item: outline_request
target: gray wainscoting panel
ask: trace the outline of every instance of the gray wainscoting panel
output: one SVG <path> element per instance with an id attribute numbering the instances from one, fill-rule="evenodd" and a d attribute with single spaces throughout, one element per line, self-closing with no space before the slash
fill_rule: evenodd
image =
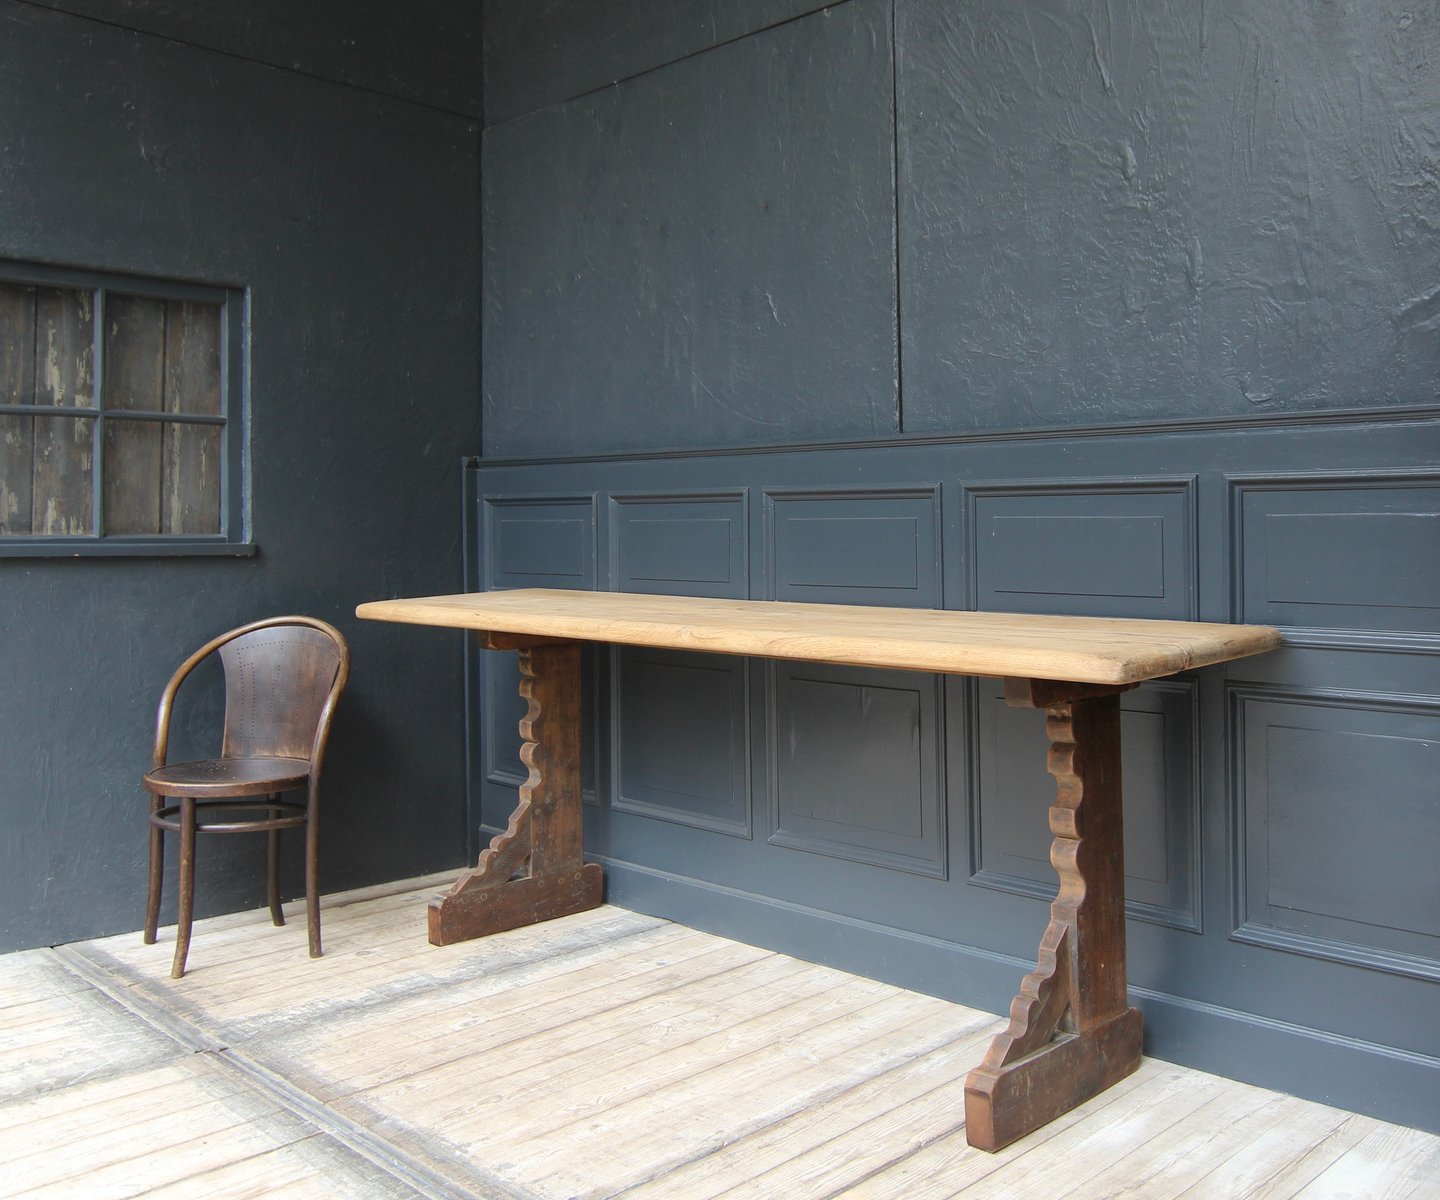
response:
<path id="1" fill-rule="evenodd" d="M 1440 1041 L 1433 1018 L 1440 979 L 1440 771 L 1440 604 L 1428 531 L 1440 510 L 1440 411 L 1146 428 L 476 464 L 471 494 L 483 519 L 473 586 L 542 582 L 765 599 L 1286 623 L 1286 645 L 1276 652 L 1159 681 L 1122 695 L 1130 981 L 1147 1019 L 1147 1053 L 1439 1131 Z M 602 803 L 586 808 L 587 847 L 604 858 L 614 900 L 971 1003 L 1003 1008 L 1030 965 L 1055 885 L 1046 815 L 1055 798 L 1041 713 L 1004 707 L 998 681 L 621 649 L 601 652 L 595 693 Z M 520 765 L 486 748 L 471 773 L 487 829 L 498 828 L 513 806 Z M 481 726 L 516 745 L 514 685 L 485 675 Z M 586 562 L 570 519 L 598 533 L 593 565 Z M 496 540 L 496 514 L 537 525 Z"/>
<path id="2" fill-rule="evenodd" d="M 882 605 L 896 607 L 941 607 L 940 488 L 934 487 L 843 491 L 787 491 L 767 488 L 764 496 L 767 576 L 767 598 L 785 601 Z"/>
<path id="3" fill-rule="evenodd" d="M 1234 712 L 1240 749 L 1236 784 L 1237 939 L 1440 981 L 1440 786 L 1440 700 L 1388 696 L 1335 696 L 1236 688 Z"/>
<path id="4" fill-rule="evenodd" d="M 522 741 L 517 727 L 527 711 L 527 704 L 519 695 L 520 678 L 517 653 L 485 651 L 480 660 L 480 692 L 482 699 L 483 734 L 481 738 L 481 770 L 486 781 L 508 788 L 517 788 L 525 782 L 529 773 L 519 757 Z M 599 804 L 597 784 L 597 750 L 602 709 L 599 703 L 599 686 L 596 649 L 588 647 L 582 651 L 582 693 L 587 716 L 582 725 L 581 780 L 585 803 Z"/>
<path id="5" fill-rule="evenodd" d="M 1193 679 L 1154 682 L 1121 697 L 1127 913 L 1130 917 L 1193 931 L 1200 930 L 1199 816 L 1196 756 L 1197 730 L 1196 688 Z M 1046 815 L 1056 796 L 1056 782 L 1046 769 L 1046 733 L 1043 713 L 1006 706 L 1001 684 L 980 679 L 974 706 L 978 761 L 971 808 L 972 883 L 1053 900 L 1059 883 L 1049 859 L 1051 841 Z"/>
<path id="6" fill-rule="evenodd" d="M 615 591 L 741 599 L 748 596 L 748 547 L 746 492 L 739 491 L 714 493 L 679 493 L 671 495 L 611 495 L 610 500 L 610 587 Z"/>
<path id="7" fill-rule="evenodd" d="M 485 590 L 531 587 L 589 590 L 596 586 L 596 507 L 594 495 L 534 496 L 490 496 L 481 497 L 482 535 L 486 549 L 480 568 Z M 482 657 L 482 691 L 485 722 L 482 746 L 484 775 L 493 782 L 518 787 L 529 774 L 519 759 L 518 724 L 527 709 L 518 692 L 520 680 L 516 654 L 489 652 Z M 593 791 L 593 729 L 587 721 L 586 786 Z M 593 665 L 587 661 L 587 694 L 592 688 Z"/>
<path id="8" fill-rule="evenodd" d="M 616 646 L 611 658 L 611 805 L 618 810 L 745 838 L 751 837 L 752 815 L 749 775 L 748 659 Z M 743 599 L 748 595 L 748 521 L 745 489 L 725 492 L 680 492 L 668 494 L 611 494 L 609 510 L 609 577 L 614 591 Z"/>
<path id="9" fill-rule="evenodd" d="M 483 501 L 484 538 L 488 551 L 484 560 L 484 590 L 531 587 L 590 589 L 595 588 L 595 505 L 594 496 L 534 497 L 486 497 Z"/>
<path id="10" fill-rule="evenodd" d="M 1440 473 L 1358 473 L 1354 474 L 1230 478 L 1235 539 L 1237 620 L 1294 626 L 1440 635 Z M 1366 644 L 1364 633 L 1346 640 Z"/>
<path id="11" fill-rule="evenodd" d="M 612 807 L 636 815 L 654 817 L 744 838 L 751 836 L 748 742 L 748 660 L 738 657 L 625 648 L 615 650 L 612 671 Z"/>
<path id="12" fill-rule="evenodd" d="M 942 709 L 938 677 L 910 672 L 865 671 L 807 663 L 777 662 L 769 666 L 771 844 L 943 878 L 945 874 L 945 832 L 939 727 Z"/>
<path id="13" fill-rule="evenodd" d="M 1194 478 L 1113 481 L 1049 481 L 965 484 L 972 606 L 984 610 L 1165 619 L 1194 619 L 1197 611 Z"/>

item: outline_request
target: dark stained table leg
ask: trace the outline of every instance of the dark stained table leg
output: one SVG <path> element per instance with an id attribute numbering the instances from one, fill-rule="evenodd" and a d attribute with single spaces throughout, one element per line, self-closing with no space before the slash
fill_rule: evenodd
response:
<path id="1" fill-rule="evenodd" d="M 505 831 L 494 837 L 474 868 L 465 872 L 446 894 L 432 901 L 429 910 L 429 942 L 445 945 L 597 907 L 602 902 L 603 870 L 598 864 L 584 864 L 580 762 L 581 740 L 581 676 L 579 643 L 489 633 L 481 638 L 485 649 L 518 649 L 521 678 L 520 693 L 529 705 L 519 727 L 524 740 L 520 757 L 529 772 Z"/>
<path id="2" fill-rule="evenodd" d="M 968 1144 L 992 1152 L 1029 1133 L 1133 1072 L 1141 1062 L 1142 1014 L 1127 1002 L 1119 693 L 1129 689 L 1012 678 L 1006 681 L 1006 700 L 1013 706 L 1045 709 L 1050 743 L 1048 769 L 1057 781 L 1057 800 L 1048 813 L 1053 840 L 1051 858 L 1061 883 L 1040 947 L 1036 970 L 1027 975 L 1011 1005 L 1009 1026 L 993 1041 L 982 1064 L 967 1077 L 965 1106 Z"/>

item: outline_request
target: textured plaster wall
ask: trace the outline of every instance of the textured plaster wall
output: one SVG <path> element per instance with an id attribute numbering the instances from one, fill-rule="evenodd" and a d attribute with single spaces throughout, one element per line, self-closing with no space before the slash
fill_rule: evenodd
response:
<path id="1" fill-rule="evenodd" d="M 907 431 L 925 431 L 1373 406 L 1434 400 L 1440 380 L 1440 12 L 1434 5 L 1285 2 L 1202 4 L 1181 2 L 946 4 L 900 0 L 901 300 Z"/>
<path id="2" fill-rule="evenodd" d="M 487 456 L 538 455 L 1293 412 L 1434 402 L 1440 376 L 1440 7 L 1402 3 L 1350 4 L 1299 0 L 1040 0 L 1030 1 L 852 0 L 830 7 L 710 4 L 726 21 L 704 28 L 692 6 L 620 56 L 602 18 L 629 11 L 618 1 L 600 6 L 488 4 L 484 342 Z"/>
<path id="3" fill-rule="evenodd" d="M 250 313 L 248 354 L 254 558 L 0 559 L 0 950 L 138 928 L 143 921 L 145 826 L 139 776 L 148 764 L 155 702 L 168 675 L 189 651 L 225 628 L 263 616 L 298 610 L 336 622 L 350 638 L 354 665 L 330 743 L 323 802 L 322 879 L 329 890 L 455 866 L 463 855 L 463 737 L 459 636 L 426 638 L 353 619 L 354 604 L 367 598 L 457 590 L 461 582 L 459 458 L 478 447 L 478 131 L 475 121 L 292 71 L 12 0 L 0 3 L 0 256 L 246 288 Z M 210 912 L 261 904 L 265 839 L 209 838 L 199 847 L 200 907 Z M 196 710 L 182 719 L 177 752 L 213 750 L 201 733 L 217 714 L 217 697 L 201 689 Z M 299 889 L 298 858 L 290 858 L 286 892 Z"/>

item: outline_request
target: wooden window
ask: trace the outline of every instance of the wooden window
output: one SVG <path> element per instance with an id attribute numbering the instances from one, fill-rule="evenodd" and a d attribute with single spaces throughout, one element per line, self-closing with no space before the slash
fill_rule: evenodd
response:
<path id="1" fill-rule="evenodd" d="M 242 511 L 244 447 L 239 356 L 243 297 L 237 290 L 92 275 L 0 262 L 0 554 L 168 553 L 233 552 L 244 544 Z"/>

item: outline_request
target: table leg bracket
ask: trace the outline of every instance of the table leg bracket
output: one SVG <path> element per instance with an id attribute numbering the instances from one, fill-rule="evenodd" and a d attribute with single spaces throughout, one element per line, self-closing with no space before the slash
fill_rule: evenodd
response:
<path id="1" fill-rule="evenodd" d="M 496 885 L 449 893 L 431 901 L 428 913 L 428 931 L 430 944 L 442 946 L 595 908 L 601 904 L 603 892 L 603 868 L 597 864 L 584 864 L 575 870 L 558 872 L 552 875 L 514 879 Z"/>
<path id="2" fill-rule="evenodd" d="M 982 1066 L 970 1071 L 965 1088 L 966 1130 L 969 1144 L 981 1150 L 995 1151 L 1019 1139 L 1134 1072 L 1141 1063 L 1142 1023 L 1140 1011 L 1132 1007 L 1083 1034 L 1064 1034 L 1018 1061 L 996 1068 Z"/>

